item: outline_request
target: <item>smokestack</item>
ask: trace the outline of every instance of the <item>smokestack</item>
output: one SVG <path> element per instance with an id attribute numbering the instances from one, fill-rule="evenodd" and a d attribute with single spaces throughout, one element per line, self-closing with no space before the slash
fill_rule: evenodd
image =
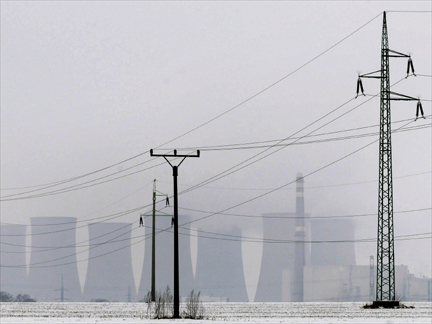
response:
<path id="1" fill-rule="evenodd" d="M 27 289 L 26 285 L 27 279 L 27 273 L 25 248 L 26 242 L 26 230 L 27 226 L 23 225 L 0 225 L 0 244 L 0 281 L 1 291 L 4 291 L 14 295 L 26 293 Z"/>
<path id="2" fill-rule="evenodd" d="M 296 179 L 296 213 L 271 213 L 263 214 L 263 254 L 260 275 L 256 294 L 255 298 L 255 302 L 303 301 L 303 268 L 305 264 L 305 258 L 310 254 L 306 252 L 304 241 L 308 238 L 307 230 L 308 226 L 305 222 L 304 201 L 304 183 L 302 174 L 298 173 Z M 286 243 L 278 244 L 266 242 L 266 240 L 286 240 Z"/>
<path id="3" fill-rule="evenodd" d="M 295 242 L 294 246 L 295 252 L 294 267 L 293 290 L 293 302 L 303 302 L 303 269 L 305 265 L 305 231 L 304 208 L 304 182 L 302 174 L 298 172 L 296 180 L 296 205 L 295 236 Z"/>
<path id="4" fill-rule="evenodd" d="M 136 298 L 136 292 L 132 267 L 131 248 L 131 238 L 132 224 L 124 223 L 94 223 L 88 225 L 89 232 L 90 244 L 89 262 L 83 294 L 86 302 L 95 299 L 106 299 L 110 301 L 124 301 L 129 289 L 127 288 L 132 287 L 131 292 L 131 298 Z"/>
<path id="5" fill-rule="evenodd" d="M 195 291 L 201 291 L 201 295 L 219 297 L 228 297 L 229 302 L 247 302 L 248 298 L 245 281 L 242 258 L 241 243 L 241 239 L 227 240 L 221 240 L 221 235 L 216 239 L 207 238 L 216 236 L 199 231 L 198 242 L 197 263 L 196 270 Z M 241 236 L 241 229 L 234 227 L 229 231 L 225 232 L 224 234 L 235 236 Z"/>
<path id="6" fill-rule="evenodd" d="M 156 291 L 164 291 L 168 285 L 173 292 L 174 272 L 174 234 L 171 227 L 171 217 L 156 217 L 156 239 L 155 250 L 156 258 L 155 273 Z M 190 247 L 190 224 L 180 225 L 186 223 L 190 220 L 190 216 L 179 215 L 179 270 L 180 276 L 179 280 L 180 296 L 186 297 L 194 287 L 194 283 Z M 142 273 L 138 294 L 138 299 L 144 298 L 151 289 L 152 250 L 152 217 L 145 217 L 145 249 Z"/>
<path id="7" fill-rule="evenodd" d="M 54 302 L 58 297 L 59 284 L 63 274 L 64 280 L 64 285 L 67 290 L 66 297 L 70 301 L 82 301 L 82 296 L 76 261 L 76 218 L 70 217 L 31 217 L 31 254 L 28 279 L 28 291 L 27 293 L 41 302 Z"/>

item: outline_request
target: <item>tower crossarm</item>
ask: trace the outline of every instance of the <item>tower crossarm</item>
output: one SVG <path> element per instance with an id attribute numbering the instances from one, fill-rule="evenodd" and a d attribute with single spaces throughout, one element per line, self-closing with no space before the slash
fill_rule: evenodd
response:
<path id="1" fill-rule="evenodd" d="M 399 96 L 397 97 L 392 97 L 388 98 L 391 100 L 402 101 L 418 101 L 419 99 L 409 96 L 405 95 L 390 91 L 390 94 L 394 96 Z"/>
<path id="2" fill-rule="evenodd" d="M 394 57 L 399 58 L 397 57 L 402 58 L 400 57 L 410 58 L 410 55 L 402 53 L 392 50 L 388 49 L 387 51 L 388 53 L 392 53 L 395 55 L 387 54 L 387 57 Z"/>
<path id="3" fill-rule="evenodd" d="M 359 74 L 359 78 L 374 78 L 381 79 L 381 70 L 377 70 L 377 71 L 372 72 L 360 75 Z M 379 75 L 373 75 L 376 74 L 379 73 Z"/>

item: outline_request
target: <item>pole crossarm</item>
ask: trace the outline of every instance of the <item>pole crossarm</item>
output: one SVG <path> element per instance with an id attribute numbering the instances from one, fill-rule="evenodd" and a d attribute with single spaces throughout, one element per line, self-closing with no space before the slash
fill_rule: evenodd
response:
<path id="1" fill-rule="evenodd" d="M 200 157 L 200 152 L 198 149 L 196 154 L 186 154 L 188 155 L 182 154 L 177 154 L 177 149 L 176 151 L 175 149 L 173 154 L 155 154 L 153 151 L 153 149 L 150 149 L 150 156 L 159 157 L 185 157 L 183 158 L 190 157 Z"/>

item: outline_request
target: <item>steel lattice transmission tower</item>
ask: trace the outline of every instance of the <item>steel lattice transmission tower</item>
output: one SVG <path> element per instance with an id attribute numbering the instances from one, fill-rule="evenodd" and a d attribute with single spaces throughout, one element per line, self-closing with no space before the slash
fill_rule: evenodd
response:
<path id="1" fill-rule="evenodd" d="M 395 300 L 395 280 L 394 245 L 393 203 L 392 159 L 391 132 L 390 90 L 389 50 L 386 16 L 384 12 L 381 48 L 381 55 L 380 118 L 379 174 L 378 209 L 378 228 L 377 251 L 377 281 L 376 300 L 380 301 L 385 300 L 391 301 Z"/>
<path id="2" fill-rule="evenodd" d="M 418 100 L 417 109 L 417 118 L 420 110 L 423 116 L 423 111 L 419 100 L 415 98 L 390 91 L 390 72 L 389 61 L 390 57 L 394 57 L 399 58 L 403 57 L 408 58 L 407 77 L 410 71 L 415 75 L 412 61 L 409 55 L 397 52 L 389 49 L 386 12 L 383 12 L 383 22 L 381 46 L 381 68 L 380 70 L 359 76 L 357 86 L 357 96 L 360 89 L 363 93 L 363 86 L 360 78 L 376 78 L 380 79 L 380 125 L 379 148 L 379 182 L 378 205 L 378 228 L 377 251 L 376 299 L 373 303 L 379 306 L 390 307 L 397 306 L 400 302 L 396 300 L 395 287 L 395 264 L 394 241 L 393 206 L 392 149 L 391 138 L 391 115 L 390 104 L 391 100 L 398 100 L 407 101 Z"/>

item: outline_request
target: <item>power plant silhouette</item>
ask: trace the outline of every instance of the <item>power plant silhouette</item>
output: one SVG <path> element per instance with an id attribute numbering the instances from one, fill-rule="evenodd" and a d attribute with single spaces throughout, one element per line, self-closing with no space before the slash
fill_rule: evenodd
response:
<path id="1" fill-rule="evenodd" d="M 0 225 L 1 242 L 0 276 L 1 290 L 15 295 L 25 293 L 42 302 L 53 302 L 59 299 L 59 290 L 61 282 L 61 299 L 74 302 L 104 300 L 117 301 L 141 301 L 151 289 L 152 253 L 152 217 L 145 218 L 145 248 L 140 285 L 137 295 L 132 265 L 131 240 L 133 229 L 131 223 L 113 223 L 105 222 L 88 224 L 89 238 L 89 256 L 85 283 L 82 294 L 78 275 L 75 238 L 77 219 L 73 217 L 31 217 L 31 241 L 26 241 L 26 225 Z M 368 301 L 373 293 L 373 265 L 356 265 L 354 222 L 348 219 L 321 218 L 314 219 L 305 214 L 303 178 L 299 172 L 296 179 L 296 213 L 263 213 L 263 254 L 254 302 L 350 301 Z M 243 265 L 241 229 L 234 226 L 222 232 L 225 236 L 215 235 L 203 228 L 197 230 L 197 247 L 195 277 L 192 266 L 190 216 L 179 215 L 180 296 L 186 297 L 193 288 L 209 301 L 247 302 L 248 298 Z M 171 226 L 171 217 L 156 217 L 156 290 L 163 291 L 168 285 L 172 290 L 174 278 L 174 236 Z M 406 300 L 431 300 L 431 280 L 427 278 L 417 278 L 408 272 L 408 266 L 397 266 L 397 289 Z M 32 247 L 27 277 L 26 255 L 26 246 Z"/>
<path id="2" fill-rule="evenodd" d="M 14 295 L 23 293 L 28 290 L 26 286 L 27 280 L 26 253 L 25 247 L 26 245 L 26 232 L 27 226 L 23 225 L 0 225 L 0 232 L 1 241 L 0 252 L 0 274 L 1 290 L 8 292 Z"/>
<path id="3" fill-rule="evenodd" d="M 247 302 L 248 298 L 245 281 L 242 257 L 241 244 L 241 240 L 222 240 L 213 238 L 204 232 L 198 231 L 198 245 L 197 260 L 195 282 L 195 289 L 206 296 L 226 297 L 231 302 Z M 241 231 L 239 227 L 234 227 L 229 231 L 223 232 L 228 236 L 241 237 Z"/>
<path id="4" fill-rule="evenodd" d="M 105 299 L 111 301 L 124 301 L 126 296 L 130 291 L 130 298 L 134 300 L 136 297 L 136 292 L 132 266 L 131 245 L 131 238 L 132 224 L 128 223 L 93 223 L 88 225 L 89 233 L 89 243 L 90 249 L 88 266 L 86 279 L 83 292 L 84 300 L 88 301 L 100 299 Z"/>
<path id="5" fill-rule="evenodd" d="M 77 267 L 75 240 L 76 234 L 76 223 L 77 219 L 72 217 L 33 217 L 31 220 L 31 253 L 28 277 L 28 291 L 31 296 L 42 302 L 53 302 L 59 297 L 58 289 L 63 275 L 65 289 L 67 289 L 67 297 L 69 301 L 82 301 L 82 296 Z"/>

